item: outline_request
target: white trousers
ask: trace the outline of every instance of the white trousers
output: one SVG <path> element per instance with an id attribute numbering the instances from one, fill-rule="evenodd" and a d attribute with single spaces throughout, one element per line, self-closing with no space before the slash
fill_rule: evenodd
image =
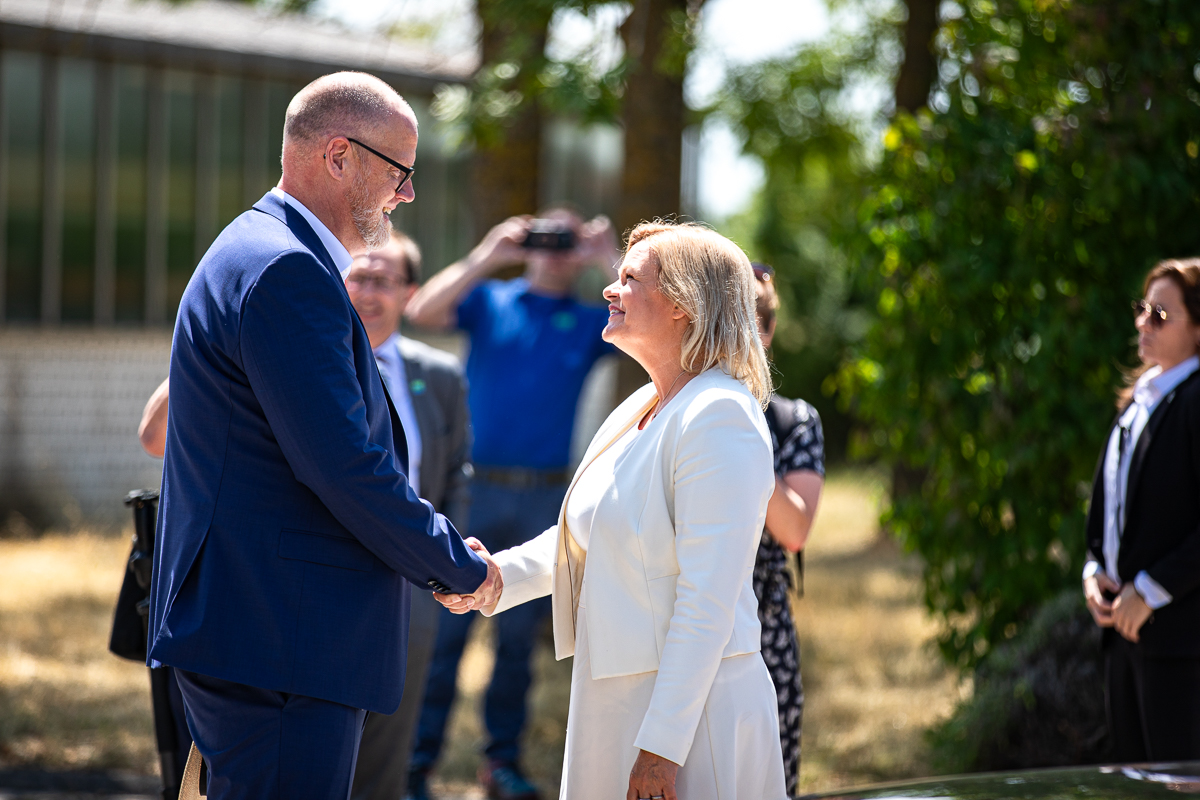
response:
<path id="1" fill-rule="evenodd" d="M 676 787 L 679 800 L 787 800 L 774 687 L 760 653 L 724 658 L 719 667 L 689 753 L 678 774 Z M 581 607 L 578 622 L 560 800 L 624 800 L 638 750 L 633 746 L 651 699 L 657 672 L 592 680 L 586 618 Z"/>

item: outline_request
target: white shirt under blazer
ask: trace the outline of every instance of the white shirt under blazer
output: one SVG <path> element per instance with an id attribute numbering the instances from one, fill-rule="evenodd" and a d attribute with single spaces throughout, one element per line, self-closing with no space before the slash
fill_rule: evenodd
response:
<path id="1" fill-rule="evenodd" d="M 774 488 L 770 437 L 760 405 L 744 385 L 718 368 L 692 378 L 643 430 L 630 432 L 657 400 L 653 384 L 637 390 L 612 413 L 594 437 L 568 489 L 557 525 L 524 545 L 496 554 L 505 587 L 493 613 L 551 594 L 556 658 L 575 656 L 578 646 L 587 650 L 587 675 L 573 675 L 573 699 L 578 682 L 643 675 L 652 681 L 652 693 L 640 719 L 631 721 L 637 738 L 633 746 L 685 764 L 723 661 L 760 652 L 760 628 L 751 574 L 769 500 Z M 774 691 L 761 657 L 737 662 L 763 673 L 742 687 L 746 706 L 768 709 L 767 737 L 729 731 L 730 737 L 759 749 L 757 771 L 779 769 L 779 775 L 758 775 L 755 796 L 784 797 Z M 618 439 L 622 439 L 609 488 L 596 502 L 584 550 L 568 528 L 566 510 L 581 475 Z M 720 762 L 723 744 L 736 745 L 732 740 L 711 748 Z M 588 726 L 588 719 L 572 719 L 567 726 Z M 567 763 L 571 761 L 572 735 L 569 729 Z M 630 773 L 616 776 L 623 788 Z"/>

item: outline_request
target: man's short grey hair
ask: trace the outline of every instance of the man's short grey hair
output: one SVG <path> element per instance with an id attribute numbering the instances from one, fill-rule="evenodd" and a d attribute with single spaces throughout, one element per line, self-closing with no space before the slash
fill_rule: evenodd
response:
<path id="1" fill-rule="evenodd" d="M 399 106 L 411 114 L 411 109 L 395 90 L 385 82 L 369 74 L 357 72 L 339 72 L 317 78 L 294 96 L 287 109 L 284 127 L 284 140 L 319 143 L 335 136 L 350 135 L 364 127 L 371 127 L 382 122 Z"/>

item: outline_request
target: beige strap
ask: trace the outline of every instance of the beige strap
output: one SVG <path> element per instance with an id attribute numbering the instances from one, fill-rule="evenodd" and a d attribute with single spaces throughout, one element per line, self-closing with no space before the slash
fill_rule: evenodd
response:
<path id="1" fill-rule="evenodd" d="M 199 800 L 208 796 L 200 793 L 200 776 L 203 759 L 193 741 L 182 779 L 179 800 Z"/>

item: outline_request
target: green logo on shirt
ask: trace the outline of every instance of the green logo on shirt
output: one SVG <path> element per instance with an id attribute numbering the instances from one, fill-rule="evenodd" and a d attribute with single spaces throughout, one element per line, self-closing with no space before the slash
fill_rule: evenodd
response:
<path id="1" fill-rule="evenodd" d="M 425 381 L 419 378 L 410 381 L 410 392 L 414 395 L 419 395 L 425 392 L 427 386 Z"/>
<path id="2" fill-rule="evenodd" d="M 560 311 L 551 316 L 551 323 L 554 328 L 563 331 L 571 330 L 576 326 L 577 322 L 575 315 L 571 312 L 567 311 Z"/>

